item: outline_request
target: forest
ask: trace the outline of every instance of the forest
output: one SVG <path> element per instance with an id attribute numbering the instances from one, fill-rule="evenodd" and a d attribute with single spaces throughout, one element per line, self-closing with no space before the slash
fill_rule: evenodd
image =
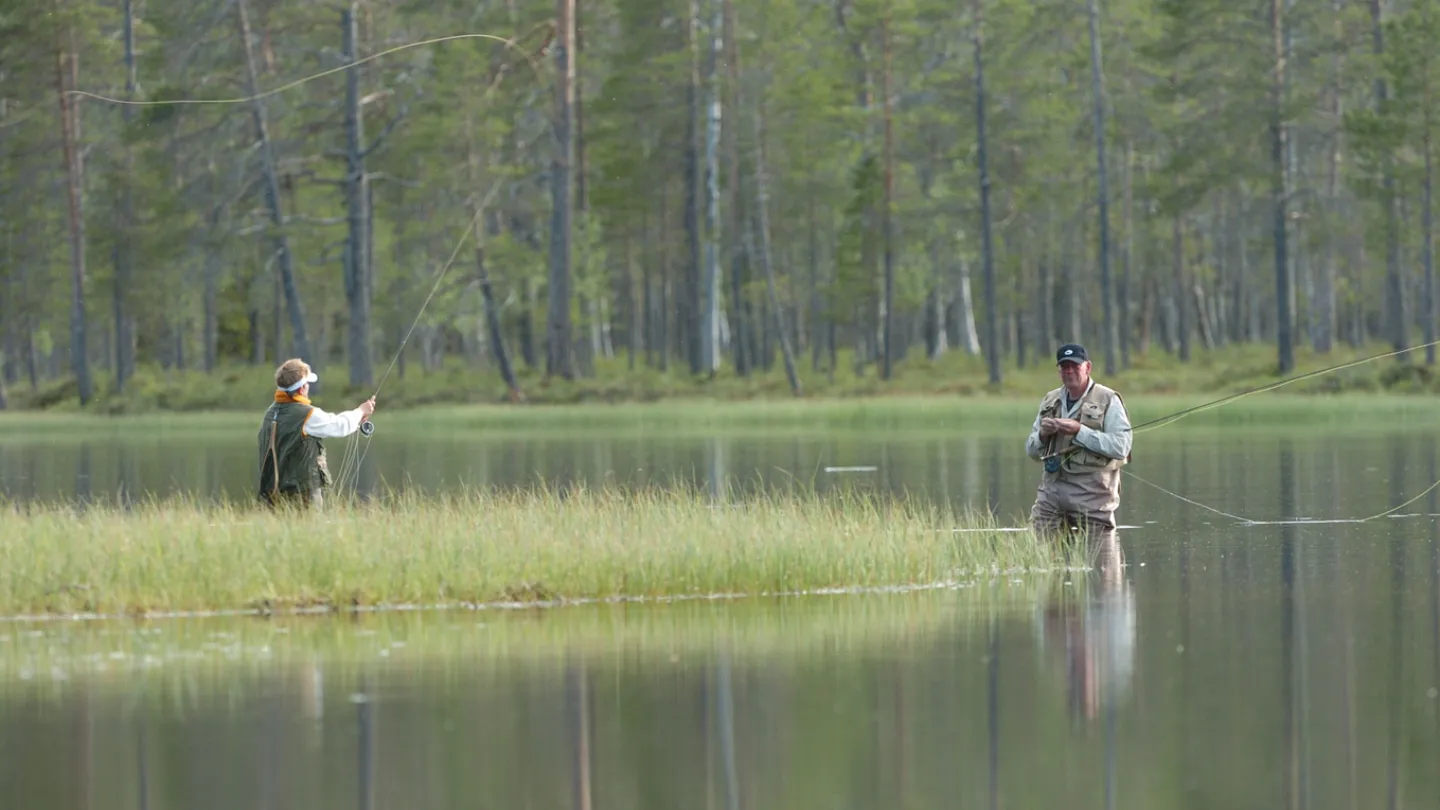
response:
<path id="1" fill-rule="evenodd" d="M 1377 341 L 1434 364 L 1433 185 L 1440 0 L 355 0 L 290 4 L 268 0 L 6 0 L 0 7 L 0 394 L 64 380 L 82 406 L 100 389 L 122 391 L 141 369 L 217 371 L 304 356 L 323 375 L 367 387 L 388 370 L 423 374 L 455 363 L 493 375 L 519 397 L 518 373 L 575 379 L 644 366 L 671 375 L 751 374 L 781 365 L 797 394 L 805 376 L 844 364 L 885 381 L 907 360 L 961 352 L 983 357 L 993 385 L 1011 369 L 1048 363 L 1058 342 L 1085 341 L 1100 375 L 1153 351 L 1187 362 L 1197 352 L 1241 343 L 1266 346 L 1278 375 L 1293 372 L 1297 347 L 1320 355 Z"/>

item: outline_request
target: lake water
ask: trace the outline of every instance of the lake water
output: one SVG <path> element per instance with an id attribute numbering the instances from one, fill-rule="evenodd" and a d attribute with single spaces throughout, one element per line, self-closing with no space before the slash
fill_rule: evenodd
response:
<path id="1" fill-rule="evenodd" d="M 0 791 L 8 806 L 46 808 L 857 808 L 884 807 L 1363 808 L 1440 806 L 1440 492 L 1366 523 L 1243 524 L 1127 478 L 1118 544 L 1099 549 L 1094 573 L 1006 578 L 958 590 L 766 600 L 363 615 L 351 618 L 0 623 Z M 1028 507 L 1039 469 L 1022 456 L 1023 436 L 839 434 L 822 438 L 627 439 L 445 438 L 396 435 L 373 441 L 360 487 L 448 488 L 562 482 L 731 481 L 764 487 L 861 487 L 973 506 L 1016 520 Z M 1362 436 L 1169 429 L 1137 437 L 1134 473 L 1204 506 L 1253 520 L 1365 518 L 1407 501 L 1440 479 L 1440 433 L 1409 427 Z M 252 440 L 35 442 L 0 438 L 0 494 L 17 500 L 181 490 L 243 497 L 252 485 Z M 875 471 L 825 472 L 826 467 L 872 467 Z"/>

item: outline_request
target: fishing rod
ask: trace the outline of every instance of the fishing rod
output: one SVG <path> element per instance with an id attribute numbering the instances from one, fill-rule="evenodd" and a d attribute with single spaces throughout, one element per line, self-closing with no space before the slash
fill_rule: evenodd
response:
<path id="1" fill-rule="evenodd" d="M 475 211 L 455 244 L 449 257 L 437 270 L 430 290 L 399 344 L 379 382 L 372 397 L 378 397 L 424 313 L 437 293 L 444 278 L 453 265 L 472 232 L 476 229 L 480 216 L 485 209 L 485 205 L 477 205 Z M 358 460 L 351 464 L 348 452 L 346 459 L 342 462 L 340 479 L 343 487 L 345 478 L 352 474 L 358 480 L 360 470 L 368 453 L 371 437 L 376 429 L 374 423 L 367 419 L 360 424 L 360 431 L 366 439 L 365 447 L 358 455 Z"/>

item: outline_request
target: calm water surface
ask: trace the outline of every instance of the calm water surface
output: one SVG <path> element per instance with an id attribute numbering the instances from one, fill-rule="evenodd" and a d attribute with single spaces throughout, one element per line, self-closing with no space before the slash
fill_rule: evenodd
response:
<path id="1" fill-rule="evenodd" d="M 1246 526 L 1127 478 L 1119 544 L 1096 549 L 1093 573 L 1009 577 L 949 591 L 525 611 L 496 610 L 310 619 L 0 624 L 0 791 L 6 806 L 57 808 L 649 808 L 890 807 L 1361 808 L 1440 807 L 1440 505 L 1433 491 L 1393 515 L 1366 522 Z M 425 441 L 422 437 L 372 446 L 370 480 L 423 489 L 559 481 L 749 481 L 751 486 L 859 486 L 991 509 L 1010 519 L 1028 508 L 1037 472 L 1012 437 L 840 435 L 827 439 Z M 1422 493 L 1439 475 L 1436 434 L 1409 429 L 1388 436 L 1279 438 L 1262 434 L 1158 432 L 1137 445 L 1133 472 L 1197 502 L 1254 520 L 1355 518 L 1375 514 Z M 249 489 L 250 443 L 175 446 L 140 441 L 42 446 L 0 439 L 0 492 L 18 499 L 180 489 L 214 495 Z M 877 466 L 876 472 L 824 473 L 825 466 Z"/>

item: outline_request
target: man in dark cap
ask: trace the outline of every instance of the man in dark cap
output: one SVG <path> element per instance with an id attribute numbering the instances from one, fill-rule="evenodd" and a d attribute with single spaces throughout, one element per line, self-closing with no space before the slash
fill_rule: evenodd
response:
<path id="1" fill-rule="evenodd" d="M 1061 386 L 1044 396 L 1026 446 L 1028 456 L 1045 465 L 1030 519 L 1037 531 L 1050 532 L 1063 526 L 1091 531 L 1113 530 L 1120 496 L 1120 467 L 1129 460 L 1132 441 L 1131 425 L 1120 394 L 1090 378 L 1091 364 L 1084 346 L 1069 342 L 1058 349 L 1056 359 Z"/>

